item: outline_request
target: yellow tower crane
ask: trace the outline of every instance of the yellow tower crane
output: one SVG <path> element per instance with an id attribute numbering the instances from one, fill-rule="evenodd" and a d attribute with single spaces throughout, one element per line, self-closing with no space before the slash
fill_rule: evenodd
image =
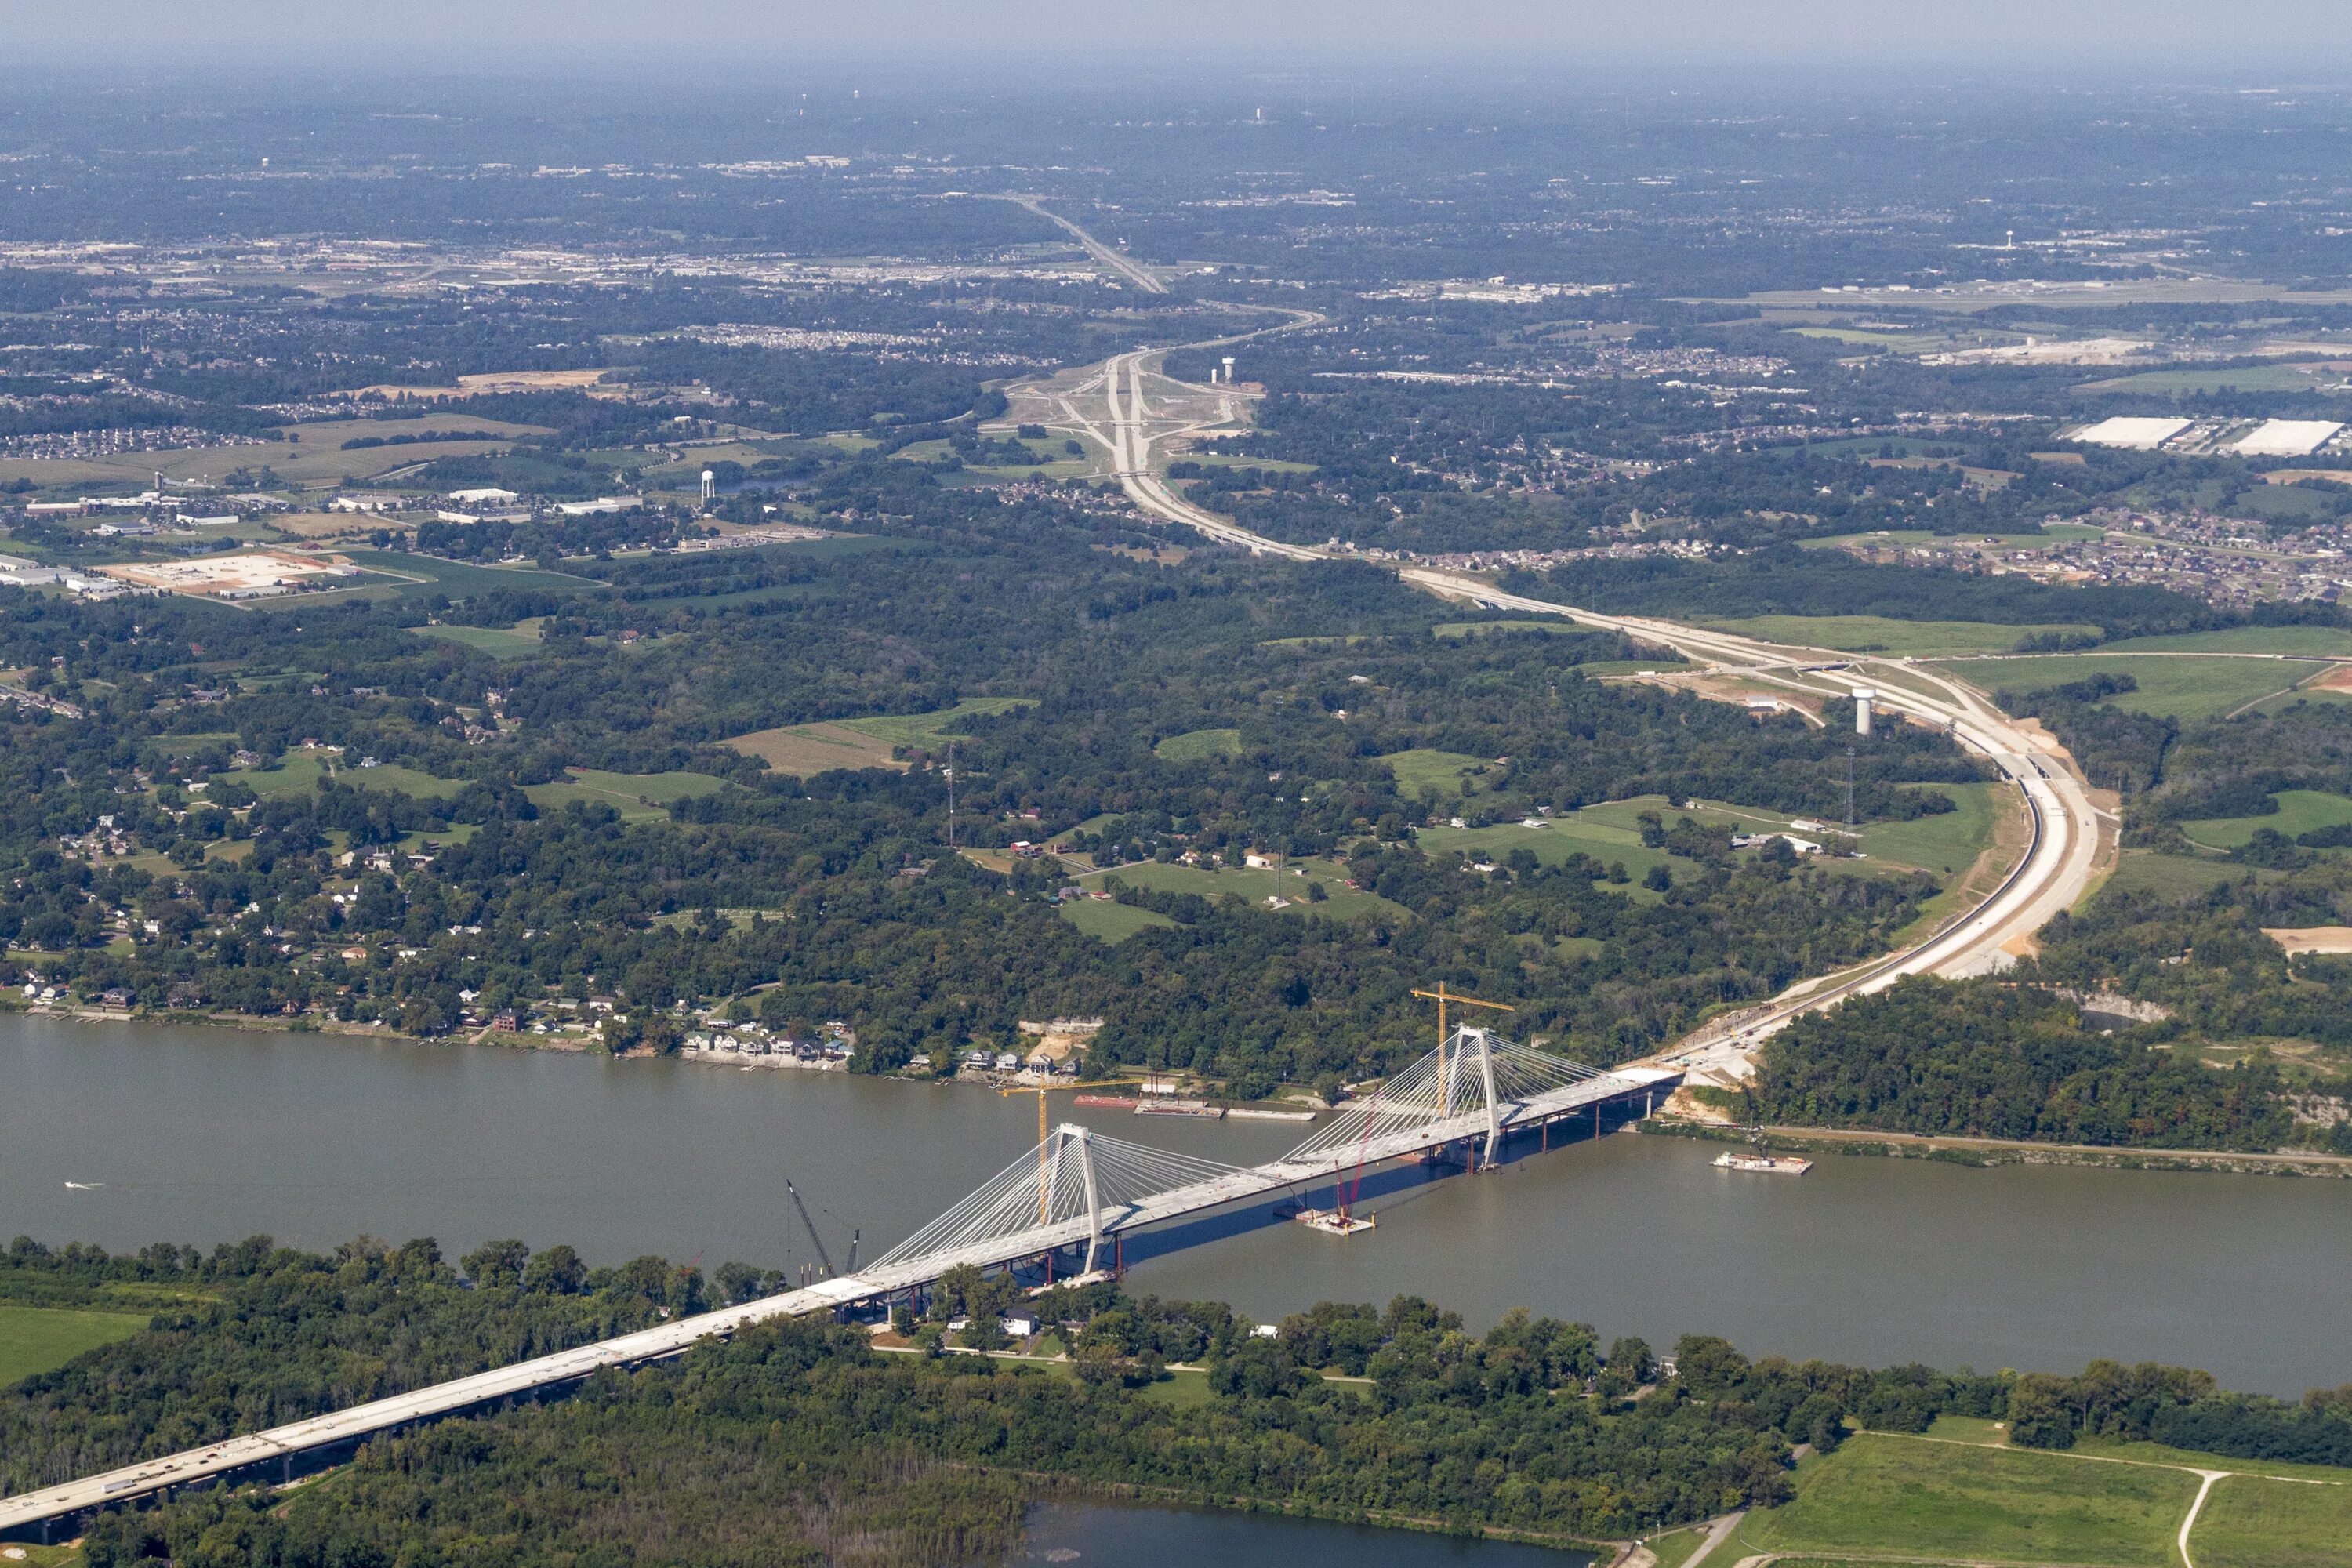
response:
<path id="1" fill-rule="evenodd" d="M 1037 1100 L 1038 1187 L 1038 1215 L 1041 1226 L 1048 1222 L 1050 1201 L 1050 1152 L 1047 1146 L 1050 1129 L 1046 1097 L 1053 1092 L 1084 1089 L 1097 1091 L 1130 1083 L 1133 1079 L 1110 1079 L 1086 1083 L 1021 1085 L 1005 1086 L 999 1089 L 1000 1095 L 1005 1097 L 1033 1093 Z"/>
<path id="2" fill-rule="evenodd" d="M 1434 991 L 1412 990 L 1412 994 L 1418 997 L 1435 1000 L 1438 1004 L 1438 1022 L 1439 1038 L 1437 1072 L 1440 1096 L 1439 1113 L 1441 1117 L 1450 1113 L 1452 1080 L 1447 1069 L 1446 1052 L 1450 1039 L 1446 1017 L 1446 1009 L 1449 1003 L 1482 1007 L 1507 1013 L 1516 1011 L 1514 1006 L 1450 993 L 1446 990 L 1444 981 L 1439 981 Z"/>

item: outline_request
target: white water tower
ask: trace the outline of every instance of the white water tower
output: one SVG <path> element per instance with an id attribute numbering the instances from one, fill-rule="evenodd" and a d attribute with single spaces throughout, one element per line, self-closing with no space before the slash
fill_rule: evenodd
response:
<path id="1" fill-rule="evenodd" d="M 717 477 L 713 469 L 707 468 L 700 473 L 700 499 L 707 503 L 715 499 L 716 493 Z"/>
<path id="2" fill-rule="evenodd" d="M 1223 361 L 1224 383 L 1229 385 L 1234 382 L 1234 356 L 1223 356 Z"/>
<path id="3" fill-rule="evenodd" d="M 1859 688 L 1853 690 L 1855 700 L 1855 734 L 1867 737 L 1873 733 L 1873 704 L 1877 695 L 1874 688 Z"/>

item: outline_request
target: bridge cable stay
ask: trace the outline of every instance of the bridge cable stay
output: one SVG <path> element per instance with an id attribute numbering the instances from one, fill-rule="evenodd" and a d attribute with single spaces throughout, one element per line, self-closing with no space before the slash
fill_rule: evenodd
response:
<path id="1" fill-rule="evenodd" d="M 983 1258 L 989 1246 L 1053 1226 L 1083 1221 L 1088 1247 L 1086 1268 L 1092 1272 L 1102 1233 L 1126 1211 L 1176 1189 L 1237 1173 L 1240 1167 L 1133 1143 L 1067 1123 L 1053 1128 L 1038 1148 L 1023 1154 L 950 1209 L 876 1259 L 871 1268 L 966 1251 Z"/>
<path id="2" fill-rule="evenodd" d="M 1604 1076 L 1601 1071 L 1562 1057 L 1515 1044 L 1486 1029 L 1463 1025 L 1444 1045 L 1385 1082 L 1364 1103 L 1349 1105 L 1280 1159 L 1285 1163 L 1328 1163 L 1335 1179 L 1349 1161 L 1374 1138 L 1450 1121 L 1463 1121 L 1465 1134 L 1484 1131 L 1488 1137 L 1484 1158 L 1491 1163 L 1505 1111 L 1528 1100 Z M 1477 1073 L 1464 1070 L 1475 1062 Z"/>

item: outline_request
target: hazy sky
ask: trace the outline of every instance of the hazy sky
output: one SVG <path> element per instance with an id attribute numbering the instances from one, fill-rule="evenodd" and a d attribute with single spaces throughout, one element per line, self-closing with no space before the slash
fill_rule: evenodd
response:
<path id="1" fill-rule="evenodd" d="M 0 57 L 90 67 L 199 65 L 459 68 L 493 74 L 700 59 L 761 63 L 827 58 L 934 63 L 969 75 L 985 67 L 1024 79 L 1034 67 L 1135 70 L 1215 58 L 1260 68 L 1287 60 L 1413 68 L 1489 57 L 1524 70 L 1625 64 L 1732 66 L 1807 60 L 1842 68 L 1885 62 L 1977 79 L 2088 67 L 2212 74 L 2249 72 L 2324 83 L 2352 74 L 2352 5 L 2344 0 L 842 0 L 824 5 L 801 0 L 0 0 Z"/>

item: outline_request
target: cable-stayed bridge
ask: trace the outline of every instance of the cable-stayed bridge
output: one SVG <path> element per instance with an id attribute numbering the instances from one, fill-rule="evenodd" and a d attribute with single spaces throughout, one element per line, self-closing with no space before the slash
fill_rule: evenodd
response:
<path id="1" fill-rule="evenodd" d="M 770 1297 L 46 1489 L 0 1500 L 0 1532 L 40 1527 L 99 1508 L 229 1476 L 290 1472 L 295 1457 L 415 1423 L 577 1382 L 601 1370 L 664 1359 L 751 1323 L 912 1298 L 951 1268 L 1045 1266 L 1067 1256 L 1075 1274 L 1098 1269 L 1123 1236 L 1181 1217 L 1287 1191 L 1301 1201 L 1318 1187 L 1339 1188 L 1368 1167 L 1459 1148 L 1469 1169 L 1491 1168 L 1508 1138 L 1589 1117 L 1597 1130 L 1604 1106 L 1647 1114 L 1680 1079 L 1678 1074 L 1649 1068 L 1601 1071 L 1465 1026 L 1412 1066 L 1324 1123 L 1295 1148 L 1265 1163 L 1244 1168 L 1134 1143 L 1073 1123 L 1053 1128 L 1044 1142 L 862 1270 Z"/>

